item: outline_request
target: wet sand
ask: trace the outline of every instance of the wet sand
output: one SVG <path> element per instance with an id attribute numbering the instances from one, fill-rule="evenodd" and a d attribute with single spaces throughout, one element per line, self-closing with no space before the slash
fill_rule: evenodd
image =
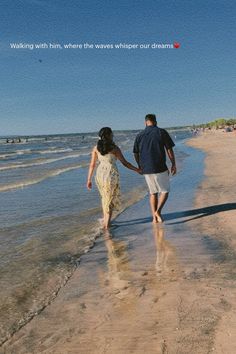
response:
<path id="1" fill-rule="evenodd" d="M 206 151 L 205 178 L 196 190 L 198 167 L 201 168 L 199 159 L 190 154 L 182 171 L 173 182 L 173 192 L 164 212 L 165 224 L 152 225 L 147 197 L 125 211 L 117 218 L 111 231 L 103 233 L 96 241 L 93 248 L 80 258 L 80 264 L 66 285 L 61 290 L 53 302 L 4 344 L 1 349 L 1 353 L 55 353 L 59 354 L 74 353 L 148 353 L 177 354 L 235 353 L 236 299 L 235 206 L 235 154 L 236 136 L 208 133 L 191 140 L 190 144 Z M 189 197 L 195 192 L 195 199 Z"/>
<path id="2" fill-rule="evenodd" d="M 215 275 L 218 279 L 219 295 L 221 292 L 221 306 L 224 310 L 219 319 L 215 328 L 214 341 L 215 354 L 227 354 L 236 353 L 236 253 L 236 187 L 235 183 L 236 169 L 236 132 L 228 133 L 220 131 L 212 132 L 202 133 L 197 139 L 191 140 L 191 146 L 202 149 L 207 153 L 205 161 L 205 173 L 206 177 L 200 187 L 196 197 L 195 205 L 199 207 L 203 205 L 210 207 L 204 218 L 202 218 L 200 224 L 197 226 L 202 233 L 207 234 L 215 240 L 219 240 L 224 246 L 225 250 L 225 257 L 219 265 L 217 273 Z M 198 219 L 193 223 L 198 225 Z"/>

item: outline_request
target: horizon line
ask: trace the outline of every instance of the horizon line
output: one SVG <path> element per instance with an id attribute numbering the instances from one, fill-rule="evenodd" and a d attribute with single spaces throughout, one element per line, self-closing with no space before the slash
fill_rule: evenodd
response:
<path id="1" fill-rule="evenodd" d="M 15 137 L 32 137 L 49 136 L 68 135 L 87 134 L 94 134 L 98 132 L 96 131 L 88 131 L 88 132 L 64 133 L 51 133 L 42 134 L 44 133 L 38 134 L 5 134 L 0 136 L 0 139 L 4 138 Z M 189 125 L 177 126 L 165 127 L 162 129 L 179 129 L 191 127 L 195 124 L 191 124 Z M 139 131 L 143 129 L 143 127 L 139 129 L 111 129 L 115 132 L 126 131 Z"/>

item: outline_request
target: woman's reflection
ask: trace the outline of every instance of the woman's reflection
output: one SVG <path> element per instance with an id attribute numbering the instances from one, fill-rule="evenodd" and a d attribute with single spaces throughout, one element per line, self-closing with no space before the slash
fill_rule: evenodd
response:
<path id="1" fill-rule="evenodd" d="M 105 244 L 107 248 L 108 252 L 108 272 L 107 279 L 111 288 L 114 294 L 119 298 L 123 298 L 128 294 L 129 290 L 131 272 L 130 272 L 128 255 L 127 250 L 127 246 L 125 241 L 119 240 L 114 240 L 112 237 L 111 231 L 104 231 L 104 236 Z"/>

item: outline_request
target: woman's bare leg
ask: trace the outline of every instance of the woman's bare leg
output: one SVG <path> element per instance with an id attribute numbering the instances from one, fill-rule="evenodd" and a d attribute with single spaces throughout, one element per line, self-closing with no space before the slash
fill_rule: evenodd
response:
<path id="1" fill-rule="evenodd" d="M 112 211 L 111 210 L 107 213 L 108 212 L 104 212 L 104 228 L 107 229 L 109 228 L 112 215 Z"/>

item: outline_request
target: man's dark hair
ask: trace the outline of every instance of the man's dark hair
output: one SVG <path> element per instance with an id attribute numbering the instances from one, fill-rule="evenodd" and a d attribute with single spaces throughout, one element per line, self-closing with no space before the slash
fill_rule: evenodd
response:
<path id="1" fill-rule="evenodd" d="M 157 123 L 156 119 L 156 115 L 154 114 L 147 114 L 145 117 L 145 121 L 150 121 L 155 124 Z"/>

